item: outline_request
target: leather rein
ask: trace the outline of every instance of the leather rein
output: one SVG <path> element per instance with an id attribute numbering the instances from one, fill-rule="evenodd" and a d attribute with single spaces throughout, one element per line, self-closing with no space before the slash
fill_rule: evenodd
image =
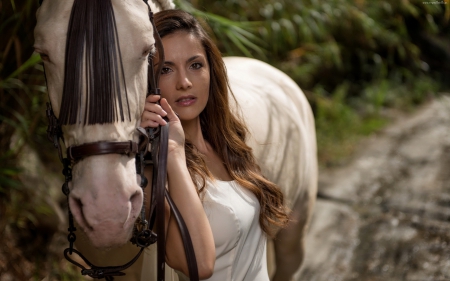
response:
<path id="1" fill-rule="evenodd" d="M 136 171 L 141 177 L 140 187 L 144 190 L 148 183 L 144 175 L 144 168 L 149 165 L 153 165 L 152 185 L 150 207 L 148 211 L 143 203 L 140 215 L 135 224 L 132 237 L 130 241 L 141 249 L 134 258 L 125 264 L 117 266 L 97 266 L 91 263 L 84 255 L 74 248 L 74 243 L 76 239 L 73 216 L 69 207 L 68 212 L 69 226 L 68 233 L 69 248 L 64 249 L 64 255 L 67 260 L 81 269 L 81 274 L 99 279 L 114 280 L 114 276 L 121 276 L 126 275 L 123 271 L 131 266 L 138 260 L 144 249 L 152 244 L 157 243 L 157 281 L 165 281 L 165 199 L 171 208 L 171 214 L 177 222 L 183 242 L 189 271 L 190 280 L 199 280 L 197 263 L 193 246 L 187 227 L 180 213 L 171 198 L 166 188 L 168 140 L 169 124 L 155 128 L 137 128 L 139 136 L 139 143 L 132 140 L 123 142 L 102 141 L 67 147 L 65 156 L 61 145 L 64 141 L 62 129 L 60 124 L 52 109 L 51 104 L 47 103 L 46 114 L 49 122 L 47 132 L 47 136 L 57 149 L 60 160 L 63 165 L 63 173 L 65 180 L 62 186 L 62 191 L 69 201 L 69 183 L 72 179 L 72 167 L 80 160 L 90 156 L 108 154 L 135 155 Z M 160 95 L 160 90 L 158 86 L 158 82 L 163 64 L 159 63 L 158 69 L 154 70 L 152 57 L 150 53 L 149 58 L 148 81 L 148 90 L 147 95 Z M 148 8 L 149 18 L 153 27 L 155 40 L 160 62 L 164 61 L 164 53 L 161 39 L 156 29 L 153 18 L 153 14 L 147 0 L 143 0 Z M 90 268 L 87 268 L 70 257 L 76 253 Z M 147 151 L 150 145 L 152 151 Z"/>

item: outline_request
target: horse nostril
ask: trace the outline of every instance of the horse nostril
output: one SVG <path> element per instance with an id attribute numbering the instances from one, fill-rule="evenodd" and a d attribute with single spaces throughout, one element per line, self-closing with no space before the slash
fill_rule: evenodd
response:
<path id="1" fill-rule="evenodd" d="M 83 205 L 81 200 L 77 198 L 74 198 L 74 200 L 77 206 L 81 211 L 82 212 Z"/>
<path id="2" fill-rule="evenodd" d="M 70 209 L 75 218 L 78 218 L 78 220 L 80 224 L 80 226 L 84 228 L 88 228 L 89 230 L 93 230 L 93 227 L 89 225 L 85 217 L 83 210 L 83 205 L 82 201 L 78 198 L 74 197 L 70 197 Z"/>
<path id="3" fill-rule="evenodd" d="M 140 197 L 141 193 L 138 191 L 137 191 L 130 197 L 130 201 L 132 204 L 133 206 L 136 203 L 140 203 L 141 199 L 141 195 Z"/>
<path id="4" fill-rule="evenodd" d="M 138 191 L 137 191 L 130 197 L 129 201 L 130 200 L 132 208 L 132 210 L 136 210 L 136 209 L 140 210 L 142 206 L 142 202 L 143 196 L 142 198 L 142 193 Z"/>

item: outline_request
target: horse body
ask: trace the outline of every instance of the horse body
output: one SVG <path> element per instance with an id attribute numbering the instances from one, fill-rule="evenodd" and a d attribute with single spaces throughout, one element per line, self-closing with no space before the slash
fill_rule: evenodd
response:
<path id="1" fill-rule="evenodd" d="M 280 186 L 284 194 L 293 219 L 288 227 L 278 232 L 275 242 L 275 260 L 277 264 L 275 279 L 286 280 L 297 270 L 303 258 L 303 234 L 311 213 L 317 189 L 317 164 L 314 121 L 308 102 L 299 88 L 289 77 L 267 64 L 250 59 L 240 58 L 225 58 L 231 86 L 239 106 L 235 112 L 242 114 L 252 136 L 248 141 L 253 150 L 265 176 Z M 70 208 L 78 225 L 82 228 L 87 238 L 79 238 L 77 246 L 93 262 L 99 265 L 117 265 L 127 261 L 138 250 L 128 242 L 133 226 L 141 208 L 143 199 L 133 155 L 107 154 L 87 157 L 73 166 L 73 179 L 70 185 Z M 112 0 L 117 26 L 131 117 L 121 122 L 88 125 L 78 124 L 63 126 L 65 147 L 100 141 L 137 141 L 136 128 L 139 124 L 147 89 L 147 56 L 154 46 L 153 32 L 148 16 L 147 7 L 142 0 Z M 57 118 L 60 113 L 64 80 L 65 49 L 69 18 L 74 0 L 45 0 L 37 13 L 37 25 L 35 31 L 35 50 L 49 57 L 45 62 L 46 75 L 50 100 Z M 125 280 L 149 280 L 149 270 L 155 266 L 147 261 L 154 259 L 154 249 L 152 245 L 134 266 L 129 269 Z M 174 6 L 168 1 L 149 1 L 154 12 Z M 105 249 L 117 249 L 93 253 L 92 246 Z"/>
<path id="2" fill-rule="evenodd" d="M 251 147 L 264 175 L 279 186 L 284 194 L 286 205 L 291 211 L 290 216 L 291 220 L 287 228 L 279 230 L 274 241 L 275 253 L 269 248 L 268 255 L 274 255 L 276 266 L 273 280 L 289 280 L 302 263 L 304 254 L 304 236 L 306 228 L 311 216 L 317 192 L 318 170 L 314 119 L 311 108 L 304 94 L 294 81 L 281 71 L 263 62 L 247 58 L 229 57 L 224 59 L 226 64 L 230 84 L 238 105 L 236 113 L 241 114 L 248 127 L 251 135 L 248 142 Z M 269 261 L 269 271 L 274 266 Z"/>
<path id="3" fill-rule="evenodd" d="M 303 193 L 310 193 L 315 194 L 314 184 L 317 180 L 316 142 L 315 135 L 314 118 L 308 102 L 303 93 L 291 78 L 282 72 L 267 64 L 254 59 L 235 57 L 225 57 L 225 61 L 232 90 L 239 105 L 238 109 L 249 129 L 251 134 L 248 144 L 253 148 L 253 152 L 265 176 L 280 186 L 285 197 L 287 207 L 292 209 L 296 199 Z"/>

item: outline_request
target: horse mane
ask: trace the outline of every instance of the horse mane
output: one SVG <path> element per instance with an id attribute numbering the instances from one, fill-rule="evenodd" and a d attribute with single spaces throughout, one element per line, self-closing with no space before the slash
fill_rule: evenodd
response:
<path id="1" fill-rule="evenodd" d="M 128 118 L 131 122 L 131 115 L 129 106 L 124 73 L 115 18 L 111 0 L 75 0 L 71 11 L 66 44 L 64 82 L 61 109 L 59 119 L 61 125 L 82 124 L 86 125 L 110 123 L 125 120 L 124 107 L 128 110 Z"/>

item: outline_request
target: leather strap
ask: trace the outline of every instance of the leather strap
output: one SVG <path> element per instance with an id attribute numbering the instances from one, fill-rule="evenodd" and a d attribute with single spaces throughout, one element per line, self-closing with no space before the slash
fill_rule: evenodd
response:
<path id="1" fill-rule="evenodd" d="M 117 142 L 112 142 L 100 141 L 102 142 L 89 143 L 77 146 L 70 146 L 67 150 L 67 156 L 70 161 L 77 161 L 89 156 L 97 155 L 110 154 L 126 154 L 124 155 L 136 154 L 138 151 L 138 145 L 135 141 Z"/>
<path id="2" fill-rule="evenodd" d="M 165 237 L 165 204 L 164 197 L 166 198 L 171 210 L 171 214 L 175 219 L 177 223 L 183 243 L 187 263 L 189 272 L 189 281 L 199 281 L 198 269 L 195 252 L 187 226 L 181 214 L 170 196 L 166 186 L 168 143 L 168 136 L 169 124 L 166 125 L 161 127 L 159 138 L 159 151 L 152 150 L 152 155 L 154 158 L 153 172 L 152 189 L 152 201 L 151 212 L 149 218 L 151 228 L 153 225 L 152 218 L 156 218 L 155 229 L 158 234 L 157 239 L 157 281 L 164 281 L 165 263 L 165 248 L 166 244 Z"/>
<path id="3" fill-rule="evenodd" d="M 157 281 L 165 281 L 165 250 L 166 246 L 165 219 L 165 203 L 164 196 L 166 188 L 168 145 L 168 137 L 169 123 L 164 126 L 161 126 L 161 132 L 159 138 L 159 150 L 157 154 L 158 161 L 157 166 L 153 165 L 154 173 L 156 172 L 156 182 L 152 182 L 152 188 L 155 192 L 156 206 L 155 210 L 157 215 L 156 220 L 157 242 Z"/>
<path id="4" fill-rule="evenodd" d="M 169 194 L 167 188 L 165 191 L 165 196 L 168 202 L 171 209 L 171 215 L 176 219 L 177 223 L 182 239 L 189 272 L 189 280 L 194 281 L 199 280 L 198 269 L 195 252 L 189 232 L 187 227 L 182 216 Z"/>

